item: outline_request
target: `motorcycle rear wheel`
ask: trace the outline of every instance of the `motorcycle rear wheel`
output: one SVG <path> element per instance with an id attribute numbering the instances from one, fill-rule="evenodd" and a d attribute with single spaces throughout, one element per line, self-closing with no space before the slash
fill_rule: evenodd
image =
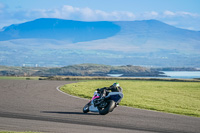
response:
<path id="1" fill-rule="evenodd" d="M 110 112 L 112 112 L 115 107 L 115 102 L 113 100 L 109 100 L 111 101 L 108 101 L 108 103 L 106 107 L 102 109 L 100 107 L 99 110 L 99 114 L 101 115 L 105 115 L 109 113 Z"/>

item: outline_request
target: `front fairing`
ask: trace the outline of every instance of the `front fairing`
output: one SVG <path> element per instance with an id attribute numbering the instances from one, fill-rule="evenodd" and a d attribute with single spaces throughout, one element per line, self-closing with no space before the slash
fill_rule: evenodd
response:
<path id="1" fill-rule="evenodd" d="M 94 105 L 93 100 L 92 100 L 89 107 L 89 111 L 94 112 L 99 112 L 99 111 L 97 107 L 94 107 Z"/>

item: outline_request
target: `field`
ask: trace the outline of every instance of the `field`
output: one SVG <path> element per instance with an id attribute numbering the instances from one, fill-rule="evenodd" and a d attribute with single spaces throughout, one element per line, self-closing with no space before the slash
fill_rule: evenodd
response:
<path id="1" fill-rule="evenodd" d="M 38 132 L 28 132 L 30 131 L 26 132 L 22 132 L 10 131 L 0 131 L 0 133 L 40 133 Z"/>
<path id="2" fill-rule="evenodd" d="M 4 79 L 9 80 L 9 79 L 16 80 L 37 80 L 41 77 L 24 77 L 10 76 L 0 76 L 0 79 Z"/>
<path id="3" fill-rule="evenodd" d="M 107 87 L 111 85 L 115 82 L 118 82 L 123 89 L 124 97 L 120 104 L 121 105 L 137 108 L 152 110 L 160 111 L 165 112 L 186 115 L 200 117 L 200 83 L 196 82 L 185 82 L 163 81 L 151 81 L 129 80 L 95 80 L 93 81 L 84 81 L 82 82 L 65 85 L 61 88 L 61 90 L 72 95 L 90 99 L 97 88 Z"/>

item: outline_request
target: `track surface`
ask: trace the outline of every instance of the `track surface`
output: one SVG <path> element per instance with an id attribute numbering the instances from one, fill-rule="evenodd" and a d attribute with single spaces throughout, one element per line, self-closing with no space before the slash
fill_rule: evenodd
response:
<path id="1" fill-rule="evenodd" d="M 82 107 L 89 101 L 86 100 L 75 98 L 64 94 L 55 89 L 57 88 L 55 87 L 73 82 L 65 81 L 55 81 L 13 80 L 0 80 L 0 130 L 30 131 L 51 132 L 61 133 L 70 132 L 95 132 L 99 133 L 106 132 L 112 132 L 119 133 L 123 132 L 138 133 L 145 132 L 180 133 L 200 133 L 200 118 L 191 117 L 171 114 L 143 110 L 130 108 L 120 106 L 111 113 L 107 115 L 103 116 L 96 113 L 82 114 Z"/>

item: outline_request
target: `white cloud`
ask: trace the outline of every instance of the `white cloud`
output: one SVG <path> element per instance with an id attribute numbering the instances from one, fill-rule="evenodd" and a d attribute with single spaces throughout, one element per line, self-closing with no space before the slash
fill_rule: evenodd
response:
<path id="1" fill-rule="evenodd" d="M 19 9 L 14 12 L 15 11 L 12 11 L 8 12 L 3 4 L 0 3 L 0 12 L 7 14 L 3 16 L 7 16 L 13 19 L 17 19 L 21 20 L 22 19 L 26 20 L 40 18 L 44 17 L 45 18 L 49 17 L 50 19 L 51 17 L 55 18 L 70 19 L 86 21 L 129 21 L 139 19 L 155 19 L 173 17 L 183 17 L 187 16 L 194 17 L 200 17 L 198 14 L 196 14 L 188 12 L 176 12 L 168 11 L 168 10 L 161 13 L 155 11 L 145 12 L 139 14 L 135 14 L 131 12 L 127 11 L 119 11 L 107 12 L 100 10 L 94 10 L 87 7 L 83 8 L 74 7 L 69 5 L 64 5 L 60 8 L 48 9 L 35 9 L 25 10 Z"/>
<path id="2" fill-rule="evenodd" d="M 73 7 L 68 5 L 64 5 L 61 10 L 55 9 L 58 11 L 60 15 L 57 16 L 58 18 L 71 19 L 86 21 L 111 21 L 128 20 L 135 20 L 135 16 L 132 12 L 116 11 L 111 12 L 107 12 L 100 10 L 93 10 L 87 7 L 85 8 L 81 8 Z M 50 13 L 49 16 L 50 17 L 51 17 Z"/>
<path id="3" fill-rule="evenodd" d="M 200 15 L 199 15 L 195 13 L 185 12 L 181 11 L 183 12 L 178 12 L 179 15 L 184 16 L 196 17 L 200 17 Z"/>
<path id="4" fill-rule="evenodd" d="M 176 14 L 174 12 L 170 11 L 165 11 L 163 14 L 166 16 L 164 17 L 171 16 L 175 16 Z"/>
<path id="5" fill-rule="evenodd" d="M 169 11 L 164 11 L 163 13 L 164 17 L 195 17 L 193 18 L 198 17 L 200 17 L 200 15 L 195 13 L 186 12 L 182 11 L 175 12 Z"/>
<path id="6" fill-rule="evenodd" d="M 22 19 L 22 15 L 23 17 L 23 18 L 28 20 L 32 18 L 32 19 L 41 18 L 57 18 L 68 19 L 84 21 L 124 21 L 131 21 L 136 19 L 136 17 L 132 12 L 124 11 L 119 11 L 107 12 L 100 10 L 93 10 L 87 7 L 85 8 L 79 8 L 67 5 L 65 5 L 60 8 L 50 9 L 47 10 L 43 9 L 34 9 L 26 11 L 19 10 L 14 13 L 13 17 L 16 19 Z M 11 15 L 11 14 L 12 13 L 8 14 Z"/>

